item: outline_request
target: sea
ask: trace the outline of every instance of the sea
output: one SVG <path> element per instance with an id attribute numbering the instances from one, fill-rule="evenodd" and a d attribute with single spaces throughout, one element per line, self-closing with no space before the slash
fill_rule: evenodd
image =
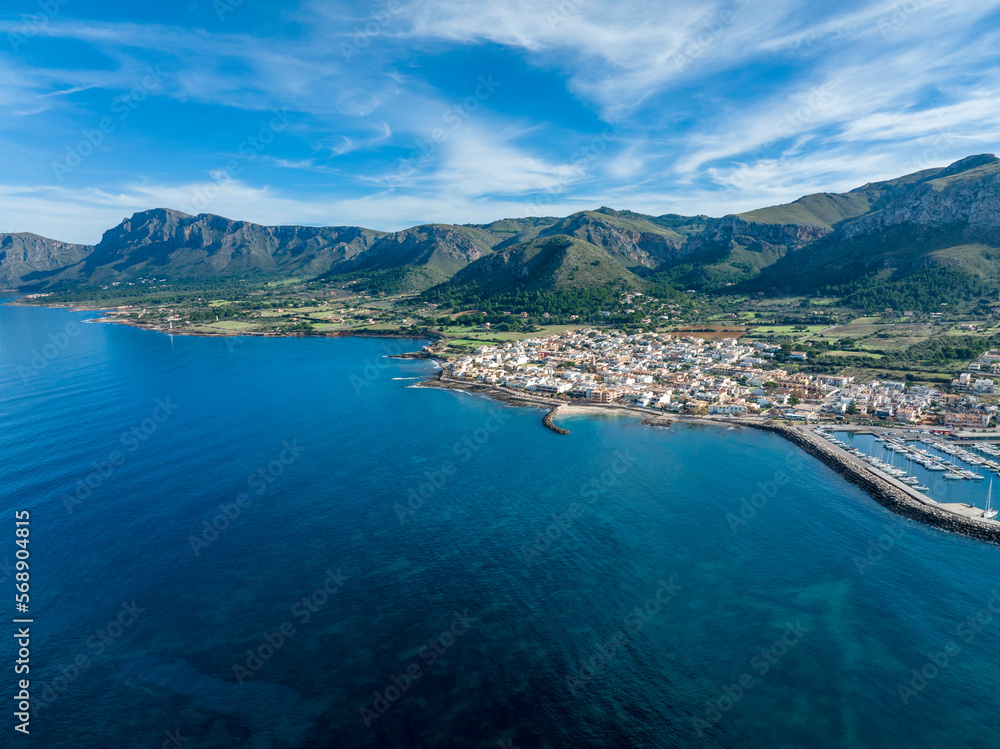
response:
<path id="1" fill-rule="evenodd" d="M 145 747 L 429 747 L 996 747 L 1000 726 L 1000 548 L 896 516 L 819 462 L 773 434 L 697 423 L 651 428 L 628 416 L 583 414 L 559 419 L 568 436 L 543 428 L 540 409 L 509 407 L 471 394 L 414 386 L 437 371 L 432 361 L 391 358 L 425 343 L 407 339 L 189 337 L 94 321 L 96 313 L 4 305 L 0 307 L 0 582 L 3 746 L 92 748 Z"/>

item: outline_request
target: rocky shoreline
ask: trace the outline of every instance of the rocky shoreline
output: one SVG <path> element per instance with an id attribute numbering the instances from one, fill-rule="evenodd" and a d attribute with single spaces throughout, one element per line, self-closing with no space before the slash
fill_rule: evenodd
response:
<path id="1" fill-rule="evenodd" d="M 85 312 L 102 313 L 103 316 L 86 320 L 85 322 L 99 322 L 123 325 L 146 331 L 188 336 L 220 338 L 243 337 L 349 337 L 372 338 L 425 339 L 437 342 L 445 338 L 439 333 L 425 331 L 417 333 L 399 330 L 370 331 L 365 329 L 309 332 L 299 331 L 290 332 L 262 331 L 193 330 L 179 326 L 175 328 L 164 328 L 161 323 L 146 322 L 142 320 L 126 319 L 117 315 L 114 308 L 87 305 L 75 303 L 27 303 L 16 299 L 4 303 L 12 306 L 31 307 L 43 307 L 53 309 L 63 309 L 75 312 Z M 423 350 L 396 355 L 390 358 L 417 358 L 445 360 L 441 355 Z"/>
<path id="2" fill-rule="evenodd" d="M 700 418 L 651 416 L 648 411 L 625 406 L 606 404 L 586 404 L 582 406 L 557 400 L 551 397 L 518 392 L 502 387 L 451 379 L 442 370 L 428 380 L 419 383 L 416 387 L 429 387 L 456 390 L 478 394 L 513 406 L 547 408 L 553 419 L 561 410 L 565 415 L 580 407 L 595 412 L 622 413 L 643 417 L 643 423 L 658 426 L 668 426 L 675 420 L 682 418 L 687 421 L 717 424 L 723 423 Z M 568 434 L 570 430 L 560 430 L 556 428 L 557 433 Z M 429 358 L 440 359 L 433 356 Z"/>
<path id="3" fill-rule="evenodd" d="M 454 390 L 483 395 L 500 402 L 515 406 L 541 407 L 554 408 L 552 399 L 539 396 L 523 395 L 507 389 L 488 385 L 453 380 L 445 376 L 443 370 L 429 379 L 417 383 L 416 387 L 425 387 Z"/>

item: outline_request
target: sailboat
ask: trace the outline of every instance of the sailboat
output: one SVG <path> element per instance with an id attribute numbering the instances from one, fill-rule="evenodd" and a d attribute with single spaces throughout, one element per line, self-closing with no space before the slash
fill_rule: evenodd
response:
<path id="1" fill-rule="evenodd" d="M 960 470 L 956 468 L 953 457 L 950 462 L 946 466 L 951 470 L 943 475 L 945 479 L 954 480 L 962 480 L 966 477 L 961 473 L 957 472 Z"/>
<path id="2" fill-rule="evenodd" d="M 992 519 L 996 517 L 998 513 L 997 509 L 992 508 L 991 504 L 992 486 L 992 479 L 991 479 L 985 511 L 984 512 L 982 517 L 985 519 Z"/>

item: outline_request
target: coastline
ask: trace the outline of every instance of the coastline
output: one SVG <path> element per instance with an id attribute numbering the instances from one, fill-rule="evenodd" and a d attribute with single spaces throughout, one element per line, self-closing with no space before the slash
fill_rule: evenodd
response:
<path id="1" fill-rule="evenodd" d="M 752 428 L 778 435 L 825 464 L 846 480 L 860 487 L 876 502 L 897 514 L 941 529 L 1000 545 L 1000 523 L 982 520 L 951 509 L 928 498 L 924 501 L 896 486 L 869 467 L 841 454 L 806 428 L 746 418 L 713 419 L 709 417 L 692 417 L 673 414 L 661 417 L 640 409 L 610 404 L 567 404 L 548 397 L 517 393 L 502 387 L 453 380 L 446 377 L 442 371 L 432 378 L 421 382 L 416 386 L 458 390 L 481 395 L 513 406 L 547 408 L 542 424 L 559 434 L 569 434 L 568 430 L 556 426 L 554 418 L 564 415 L 595 415 L 619 413 L 643 417 L 642 425 L 667 426 L 675 422 L 709 424 L 713 426 L 735 426 Z"/>
<path id="2" fill-rule="evenodd" d="M 732 419 L 716 419 L 704 416 L 691 416 L 676 414 L 659 414 L 635 407 L 612 404 L 589 403 L 583 404 L 557 400 L 550 397 L 515 391 L 503 387 L 451 379 L 441 371 L 428 380 L 420 382 L 415 386 L 443 389 L 458 390 L 481 395 L 515 406 L 546 408 L 561 416 L 622 414 L 640 417 L 644 425 L 667 427 L 676 422 L 708 424 L 714 426 L 727 426 L 738 423 Z"/>
<path id="3" fill-rule="evenodd" d="M 620 414 L 641 417 L 643 425 L 668 427 L 675 422 L 697 423 L 715 426 L 743 426 L 777 434 L 830 467 L 844 478 L 865 490 L 875 501 L 899 515 L 973 538 L 1000 544 L 1000 524 L 975 518 L 929 499 L 918 499 L 867 467 L 841 454 L 809 431 L 800 427 L 747 418 L 718 418 L 672 414 L 668 416 L 629 406 L 592 403 L 583 404 L 560 401 L 550 397 L 517 392 L 503 387 L 450 379 L 443 370 L 413 386 L 459 390 L 518 407 L 544 408 L 543 425 L 559 435 L 571 434 L 569 430 L 558 426 L 554 421 L 558 416 Z M 440 341 L 444 336 L 430 333 L 417 334 L 394 331 L 346 331 L 270 333 L 262 332 L 210 332 L 167 329 L 112 317 L 97 317 L 93 321 L 127 325 L 142 330 L 171 334 L 207 337 L 319 337 L 404 338 Z M 403 359 L 429 359 L 443 364 L 448 358 L 429 349 L 433 343 L 416 351 L 386 356 Z M 114 312 L 108 308 L 83 307 L 78 305 L 26 305 L 13 300 L 6 303 L 21 306 L 38 306 L 82 312 Z"/>
<path id="4" fill-rule="evenodd" d="M 416 387 L 428 387 L 441 389 L 458 390 L 485 396 L 495 400 L 517 406 L 548 408 L 559 415 L 570 415 L 622 413 L 641 417 L 648 420 L 655 415 L 646 411 L 631 407 L 612 404 L 574 404 L 556 400 L 550 397 L 517 392 L 503 387 L 456 380 L 446 377 L 442 371 L 431 378 L 417 384 Z M 656 425 L 667 426 L 675 420 L 694 421 L 701 420 L 707 422 L 711 420 L 671 415 L 667 417 L 656 418 Z M 723 423 L 711 421 L 714 424 Z"/>
<path id="5" fill-rule="evenodd" d="M 160 325 L 147 324 L 139 321 L 120 318 L 116 316 L 117 309 L 110 307 L 96 307 L 69 303 L 27 304 L 15 299 L 4 303 L 14 306 L 59 309 L 75 312 L 87 312 L 100 313 L 104 315 L 82 321 L 92 323 L 102 323 L 123 325 L 146 331 L 196 337 L 223 338 L 244 337 L 278 338 L 289 337 L 349 337 L 372 338 L 424 339 L 434 342 L 444 340 L 442 335 L 428 331 L 413 333 L 396 330 L 370 331 L 365 329 L 328 331 L 300 332 L 220 331 L 193 330 L 182 328 L 164 328 Z M 422 350 L 392 356 L 392 358 L 417 358 L 436 359 L 442 362 L 448 360 L 441 355 Z"/>
<path id="6" fill-rule="evenodd" d="M 861 487 L 878 503 L 898 514 L 946 530 L 978 539 L 1000 544 L 1000 524 L 967 516 L 951 510 L 938 503 L 928 504 L 907 493 L 876 474 L 873 470 L 840 454 L 807 430 L 791 426 L 760 422 L 740 421 L 740 425 L 776 433 L 827 465 L 847 480 Z"/>

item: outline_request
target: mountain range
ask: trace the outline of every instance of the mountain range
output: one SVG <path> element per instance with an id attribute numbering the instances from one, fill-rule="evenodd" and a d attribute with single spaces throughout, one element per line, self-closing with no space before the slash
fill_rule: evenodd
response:
<path id="1" fill-rule="evenodd" d="M 193 216 L 163 208 L 139 212 L 107 231 L 96 246 L 70 244 L 30 234 L 0 234 L 0 286 L 33 290 L 98 285 L 147 277 L 182 279 L 266 276 L 364 279 L 387 291 L 422 290 L 433 286 L 488 295 L 517 290 L 555 291 L 605 285 L 640 288 L 655 284 L 707 291 L 807 293 L 833 288 L 848 293 L 864 284 L 896 284 L 943 274 L 955 281 L 995 285 L 1000 279 L 1000 161 L 989 153 L 886 181 L 867 184 L 845 193 L 818 193 L 784 204 L 717 218 L 669 214 L 654 216 L 603 207 L 563 217 L 512 218 L 479 225 L 424 225 L 389 233 L 358 227 L 264 226 L 208 214 Z"/>

